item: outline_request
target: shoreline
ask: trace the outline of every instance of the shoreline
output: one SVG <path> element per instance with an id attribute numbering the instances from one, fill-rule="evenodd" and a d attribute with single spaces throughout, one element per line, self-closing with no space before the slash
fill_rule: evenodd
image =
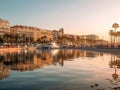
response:
<path id="1" fill-rule="evenodd" d="M 108 48 L 91 48 L 87 47 L 78 48 L 81 50 L 92 51 L 97 52 L 108 53 L 120 55 L 120 49 Z"/>
<path id="2" fill-rule="evenodd" d="M 24 48 L 19 48 L 21 47 L 17 48 L 0 48 L 0 52 L 14 52 L 24 50 L 35 50 L 35 48 L 34 47 L 30 47 L 26 49 Z"/>
<path id="3" fill-rule="evenodd" d="M 108 48 L 94 48 L 86 47 L 83 47 L 79 48 L 74 48 L 80 50 L 92 51 L 97 52 L 108 53 L 120 55 L 120 49 Z M 14 52 L 24 50 L 37 50 L 33 47 L 30 47 L 26 49 L 24 48 L 0 48 L 0 52 Z M 72 48 L 67 48 L 70 49 L 74 49 Z"/>

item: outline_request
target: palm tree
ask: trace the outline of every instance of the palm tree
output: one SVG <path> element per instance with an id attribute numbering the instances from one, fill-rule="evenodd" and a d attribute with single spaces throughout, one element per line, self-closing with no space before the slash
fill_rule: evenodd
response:
<path id="1" fill-rule="evenodd" d="M 9 39 L 10 43 L 12 43 L 14 42 L 14 35 L 12 34 L 9 35 L 10 41 Z"/>
<path id="2" fill-rule="evenodd" d="M 113 27 L 115 29 L 115 33 L 117 28 L 119 28 L 119 24 L 115 23 L 112 25 L 112 29 Z"/>
<path id="3" fill-rule="evenodd" d="M 0 37 L 0 44 L 3 43 L 3 39 L 4 38 Z"/>
<path id="4" fill-rule="evenodd" d="M 33 43 L 34 42 L 34 38 L 32 37 L 30 37 L 30 43 Z"/>
<path id="5" fill-rule="evenodd" d="M 47 37 L 48 36 L 43 35 L 45 36 L 41 37 L 42 40 L 44 44 L 45 44 Z"/>
<path id="6" fill-rule="evenodd" d="M 18 44 L 19 40 L 19 34 L 15 34 L 14 36 L 15 38 L 15 40 Z"/>
<path id="7" fill-rule="evenodd" d="M 112 28 L 114 28 L 114 32 L 116 33 L 116 29 L 119 28 L 119 24 L 115 23 L 112 25 Z M 114 33 L 114 45 L 116 41 L 115 37 L 116 39 L 116 35 Z"/>
<path id="8" fill-rule="evenodd" d="M 111 31 L 110 29 L 109 34 L 111 38 L 111 47 L 113 43 L 113 37 L 114 33 L 112 29 Z"/>
<path id="9" fill-rule="evenodd" d="M 114 35 L 116 39 L 116 43 L 118 43 L 118 32 L 114 32 Z"/>
<path id="10" fill-rule="evenodd" d="M 4 33 L 4 41 L 8 43 L 9 41 L 10 35 L 6 33 L 5 35 Z"/>
<path id="11" fill-rule="evenodd" d="M 117 31 L 118 42 L 120 45 L 120 31 Z"/>

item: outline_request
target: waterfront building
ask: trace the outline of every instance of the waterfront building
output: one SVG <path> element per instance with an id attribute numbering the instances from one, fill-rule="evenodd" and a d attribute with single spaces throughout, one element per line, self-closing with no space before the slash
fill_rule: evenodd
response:
<path id="1" fill-rule="evenodd" d="M 38 27 L 26 26 L 19 25 L 11 26 L 10 28 L 10 23 L 6 20 L 0 19 L 0 37 L 2 37 L 6 34 L 10 34 L 9 38 L 14 39 L 12 40 L 5 40 L 10 42 L 29 43 L 37 42 L 40 43 L 45 43 L 54 41 L 61 44 L 69 43 L 73 45 L 89 46 L 93 46 L 98 42 L 99 38 L 99 36 L 93 34 L 87 35 L 78 35 L 68 34 L 64 34 L 64 30 L 65 29 L 61 28 L 58 30 L 53 30 L 53 31 L 45 29 L 37 28 Z M 119 36 L 118 38 L 118 44 L 119 42 Z M 119 31 L 118 34 L 116 35 L 119 35 Z"/>
<path id="2" fill-rule="evenodd" d="M 34 34 L 31 28 L 26 26 L 18 25 L 14 26 L 13 25 L 10 29 L 10 34 L 13 36 L 15 36 L 15 38 L 19 38 L 17 40 L 17 42 L 24 42 L 29 41 L 30 43 L 32 39 L 34 35 Z"/>
<path id="3" fill-rule="evenodd" d="M 43 29 L 40 33 L 40 38 L 44 40 L 43 41 L 49 42 L 53 41 L 53 34 L 51 30 L 49 30 Z"/>
<path id="4" fill-rule="evenodd" d="M 63 37 L 64 33 L 64 29 L 62 28 L 60 28 L 58 32 L 58 36 L 61 37 Z"/>
<path id="5" fill-rule="evenodd" d="M 10 30 L 10 23 L 6 20 L 0 19 L 0 37 L 2 37 L 6 34 L 9 34 Z"/>
<path id="6" fill-rule="evenodd" d="M 86 38 L 87 45 L 91 46 L 95 46 L 97 43 L 99 39 L 99 36 L 98 35 L 90 34 L 91 35 L 87 35 Z"/>
<path id="7" fill-rule="evenodd" d="M 64 43 L 64 44 L 71 45 L 73 44 L 75 40 L 74 39 L 74 35 L 70 34 L 64 34 L 64 40 L 65 38 Z"/>
<path id="8" fill-rule="evenodd" d="M 47 41 L 53 40 L 53 36 L 52 31 L 48 30 L 46 30 L 34 27 L 23 26 L 21 25 L 15 25 L 17 26 L 12 26 L 10 30 L 10 33 L 13 35 L 18 35 L 20 42 L 26 41 L 25 42 L 27 41 L 32 42 L 30 41 L 35 41 L 39 39 L 43 39 Z"/>
<path id="9" fill-rule="evenodd" d="M 58 31 L 56 30 L 51 31 L 53 32 L 53 39 L 55 42 L 58 38 Z"/>
<path id="10" fill-rule="evenodd" d="M 87 35 L 80 35 L 79 39 L 80 37 L 80 46 L 82 47 L 87 45 L 86 41 L 87 37 Z"/>
<path id="11" fill-rule="evenodd" d="M 99 40 L 99 36 L 92 34 L 88 35 L 87 35 L 86 39 L 90 40 L 94 40 L 95 41 Z"/>
<path id="12" fill-rule="evenodd" d="M 53 40 L 55 41 L 59 39 L 57 38 L 62 38 L 64 35 L 64 30 L 65 29 L 61 28 L 57 31 L 58 30 L 54 30 L 52 31 L 53 35 Z"/>
<path id="13" fill-rule="evenodd" d="M 97 45 L 104 45 L 102 46 L 106 45 L 110 45 L 109 42 L 110 41 L 100 39 L 99 41 L 98 39 Z"/>

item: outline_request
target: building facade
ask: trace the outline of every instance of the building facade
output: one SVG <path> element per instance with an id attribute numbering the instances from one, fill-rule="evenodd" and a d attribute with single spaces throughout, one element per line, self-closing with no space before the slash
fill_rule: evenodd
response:
<path id="1" fill-rule="evenodd" d="M 86 40 L 87 46 L 93 46 L 97 45 L 97 43 L 99 40 L 99 36 L 92 34 L 86 36 Z"/>
<path id="2" fill-rule="evenodd" d="M 47 41 L 53 40 L 53 36 L 52 31 L 48 30 L 46 30 L 34 27 L 23 26 L 21 25 L 15 25 L 17 26 L 12 26 L 10 30 L 10 33 L 13 35 L 18 35 L 19 39 L 20 37 L 20 42 L 27 41 L 31 41 L 32 38 L 34 42 L 35 41 L 39 39 L 45 39 Z"/>
<path id="3" fill-rule="evenodd" d="M 9 33 L 10 31 L 10 23 L 6 20 L 0 19 L 0 37 L 3 37 L 4 35 Z"/>
<path id="4" fill-rule="evenodd" d="M 63 37 L 64 35 L 64 30 L 65 29 L 61 28 L 57 31 L 58 30 L 54 30 L 52 31 L 53 35 L 53 39 L 54 41 L 58 40 L 58 39 Z"/>
<path id="5" fill-rule="evenodd" d="M 99 39 L 99 36 L 93 34 L 87 35 L 78 35 L 68 34 L 64 34 L 64 30 L 65 29 L 61 28 L 58 30 L 53 30 L 53 31 L 51 30 L 43 29 L 35 27 L 29 26 L 18 25 L 12 26 L 10 28 L 10 23 L 6 20 L 0 19 L 0 37 L 2 37 L 6 34 L 8 34 L 12 35 L 8 37 L 10 38 L 12 37 L 14 39 L 14 43 L 15 41 L 20 42 L 32 42 L 30 43 L 35 42 L 43 42 L 41 43 L 45 42 L 44 43 L 53 41 L 57 42 L 61 44 L 67 43 L 78 44 L 84 46 L 92 46 L 90 45 L 94 46 Z M 118 43 L 120 43 L 119 39 L 120 37 L 118 37 Z M 11 42 L 13 41 L 11 40 L 12 41 L 8 40 L 5 40 Z M 119 36 L 119 31 L 118 34 Z"/>

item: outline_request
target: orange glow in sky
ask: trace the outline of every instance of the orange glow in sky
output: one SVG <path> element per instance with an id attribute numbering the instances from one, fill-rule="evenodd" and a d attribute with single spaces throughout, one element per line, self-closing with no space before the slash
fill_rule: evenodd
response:
<path id="1" fill-rule="evenodd" d="M 112 24 L 116 22 L 116 23 L 120 23 L 120 0 L 9 0 L 2 0 L 0 4 L 0 18 L 5 19 L 7 19 L 11 24 L 12 25 L 20 24 L 22 25 L 33 26 L 45 29 L 52 30 L 58 30 L 58 29 L 63 27 L 65 31 L 65 33 L 81 35 L 92 34 L 96 34 L 100 36 L 100 38 L 104 39 L 108 39 L 109 34 L 108 33 L 112 28 Z M 118 30 L 120 30 L 119 27 Z"/>

